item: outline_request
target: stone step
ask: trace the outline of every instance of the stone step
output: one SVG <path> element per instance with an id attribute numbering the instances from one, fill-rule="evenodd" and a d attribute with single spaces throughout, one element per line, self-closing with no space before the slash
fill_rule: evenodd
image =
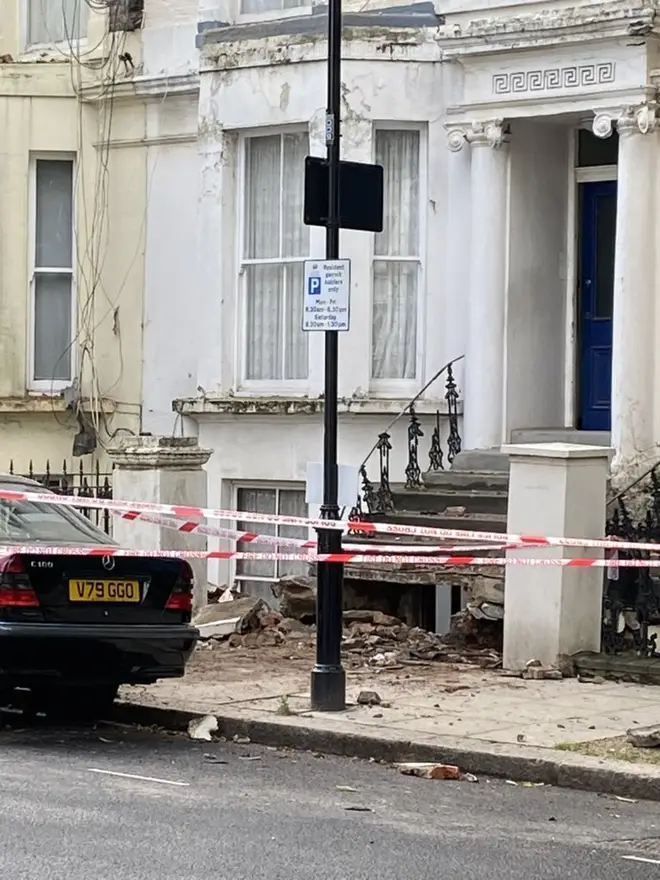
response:
<path id="1" fill-rule="evenodd" d="M 491 448 L 466 450 L 458 454 L 452 464 L 452 471 L 457 472 L 488 472 L 504 474 L 508 475 L 509 469 L 509 459 L 508 455 L 502 452 L 499 447 Z"/>
<path id="2" fill-rule="evenodd" d="M 444 471 L 427 471 L 421 476 L 427 491 L 446 489 L 453 491 L 463 490 L 478 491 L 508 491 L 509 481 L 509 473 L 500 471 L 457 471 L 452 469 Z"/>
<path id="3" fill-rule="evenodd" d="M 433 514 L 442 514 L 447 507 L 464 507 L 468 513 L 478 513 L 507 515 L 508 493 L 505 489 L 487 489 L 483 490 L 446 488 L 436 487 L 428 489 L 412 490 L 400 485 L 392 485 L 392 493 L 396 510 L 402 510 Z"/>
<path id="4" fill-rule="evenodd" d="M 403 510 L 388 514 L 372 515 L 368 518 L 374 522 L 394 522 L 406 525 L 414 525 L 424 527 L 441 528 L 457 530 L 484 531 L 506 534 L 507 520 L 506 515 L 481 513 L 475 514 L 468 513 L 463 516 L 457 516 L 438 514 L 427 514 L 413 511 Z M 414 543 L 414 537 L 409 540 Z"/>

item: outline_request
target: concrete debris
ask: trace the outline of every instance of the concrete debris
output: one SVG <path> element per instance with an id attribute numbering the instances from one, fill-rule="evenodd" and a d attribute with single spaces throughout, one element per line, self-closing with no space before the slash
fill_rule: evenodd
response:
<path id="1" fill-rule="evenodd" d="M 450 765 L 433 763 L 401 763 L 395 765 L 402 774 L 425 779 L 444 780 L 459 780 L 461 777 L 461 773 L 458 767 L 454 765 Z"/>
<path id="2" fill-rule="evenodd" d="M 473 612 L 476 607 L 480 609 L 484 604 L 491 615 L 497 613 L 492 611 L 487 607 L 498 603 L 480 601 L 471 603 L 470 608 L 466 608 L 452 616 L 450 632 L 445 640 L 459 648 L 468 648 L 472 647 L 485 648 L 501 652 L 503 639 L 503 619 L 488 617 L 485 612 L 477 618 Z"/>
<path id="3" fill-rule="evenodd" d="M 530 661 L 522 675 L 522 679 L 533 680 L 560 680 L 564 677 L 561 671 L 555 667 L 542 665 L 537 661 Z"/>
<path id="4" fill-rule="evenodd" d="M 237 598 L 240 598 L 240 593 L 236 590 L 231 588 L 226 585 L 219 586 L 217 585 L 207 584 L 207 604 L 215 604 L 221 600 L 226 601 Z"/>
<path id="5" fill-rule="evenodd" d="M 483 602 L 479 605 L 472 603 L 468 603 L 466 607 L 470 614 L 477 620 L 503 620 L 504 616 L 504 606 L 487 602 Z"/>
<path id="6" fill-rule="evenodd" d="M 235 617 L 224 620 L 220 620 L 216 622 L 211 622 L 203 624 L 195 624 L 200 634 L 200 639 L 204 641 L 210 639 L 222 639 L 227 637 L 236 632 L 237 627 L 240 622 L 240 617 Z"/>
<path id="7" fill-rule="evenodd" d="M 212 738 L 211 734 L 218 730 L 218 721 L 215 716 L 207 715 L 200 719 L 193 719 L 188 726 L 188 734 L 191 739 L 210 742 Z"/>
<path id="8" fill-rule="evenodd" d="M 636 747 L 645 749 L 652 748 L 660 748 L 660 725 L 656 724 L 644 728 L 630 729 L 626 732 L 627 741 Z"/>
<path id="9" fill-rule="evenodd" d="M 193 622 L 200 632 L 200 637 L 204 639 L 213 638 L 225 638 L 234 633 L 244 633 L 261 628 L 260 618 L 271 611 L 268 606 L 260 599 L 247 596 L 239 599 L 214 603 L 204 606 L 196 615 Z"/>
<path id="10" fill-rule="evenodd" d="M 271 587 L 274 596 L 279 602 L 279 609 L 283 617 L 310 622 L 314 621 L 316 616 L 316 583 L 314 578 L 303 576 L 288 576 L 281 579 Z"/>
<path id="11" fill-rule="evenodd" d="M 449 506 L 444 509 L 443 515 L 448 517 L 453 516 L 461 517 L 466 515 L 468 509 L 464 506 Z"/>
<path id="12" fill-rule="evenodd" d="M 342 644 L 345 666 L 350 667 L 374 667 L 386 669 L 429 665 L 434 662 L 474 664 L 486 669 L 498 669 L 501 665 L 501 656 L 497 650 L 481 645 L 478 640 L 440 636 L 417 627 L 410 627 L 398 618 L 378 610 L 360 610 L 344 611 L 344 635 Z M 231 650 L 256 649 L 284 645 L 290 640 L 313 640 L 316 628 L 293 616 L 310 610 L 310 597 L 306 578 L 283 578 L 273 589 L 280 594 L 281 612 L 274 611 L 261 599 L 244 596 L 236 600 L 215 602 L 204 607 L 194 619 L 204 640 L 223 641 Z M 475 621 L 468 615 L 463 620 Z"/>
<path id="13" fill-rule="evenodd" d="M 242 736 L 235 734 L 232 741 L 237 744 L 247 745 L 251 743 L 250 737 L 246 736 Z"/>
<path id="14" fill-rule="evenodd" d="M 587 673 L 581 673 L 576 677 L 580 683 L 587 683 L 591 684 L 600 685 L 605 683 L 605 677 L 598 675 L 594 675 Z"/>
<path id="15" fill-rule="evenodd" d="M 476 662 L 484 668 L 495 668 L 502 664 L 499 653 L 488 649 L 465 648 L 458 650 L 442 637 L 417 627 L 410 627 L 395 618 L 396 624 L 387 626 L 360 621 L 349 623 L 343 643 L 343 650 L 351 656 L 362 659 L 363 664 L 381 667 L 391 667 L 440 661 L 456 663 Z"/>
<path id="16" fill-rule="evenodd" d="M 358 705 L 376 706 L 381 704 L 381 699 L 378 693 L 374 691 L 362 691 L 358 694 L 357 701 Z"/>
<path id="17" fill-rule="evenodd" d="M 563 677 L 568 678 L 575 677 L 577 671 L 575 661 L 572 656 L 565 654 L 559 654 L 557 660 L 557 667 L 562 674 Z"/>
<path id="18" fill-rule="evenodd" d="M 377 610 L 348 610 L 343 612 L 343 618 L 345 623 L 362 623 L 367 625 L 388 627 L 400 625 L 401 621 L 397 618 Z"/>

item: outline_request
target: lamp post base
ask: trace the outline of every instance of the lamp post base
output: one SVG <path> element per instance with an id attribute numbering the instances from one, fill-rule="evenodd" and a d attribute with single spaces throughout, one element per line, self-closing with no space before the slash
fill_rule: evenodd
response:
<path id="1" fill-rule="evenodd" d="M 317 711 L 343 711 L 346 707 L 346 686 L 345 671 L 341 666 L 316 664 L 311 675 L 311 709 Z"/>

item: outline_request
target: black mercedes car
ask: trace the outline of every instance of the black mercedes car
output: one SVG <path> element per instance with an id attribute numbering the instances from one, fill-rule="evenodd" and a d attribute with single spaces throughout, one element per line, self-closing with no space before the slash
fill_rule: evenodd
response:
<path id="1" fill-rule="evenodd" d="M 121 684 L 152 683 L 161 678 L 182 676 L 199 633 L 191 624 L 193 573 L 189 563 L 181 559 L 101 556 L 49 555 L 39 547 L 58 546 L 110 547 L 116 544 L 82 514 L 70 507 L 33 502 L 0 500 L 0 704 L 12 703 L 18 693 L 35 711 L 63 717 L 97 717 L 110 707 Z M 43 493 L 45 488 L 30 480 L 0 475 L 0 490 Z M 11 546 L 30 547 L 29 552 L 11 553 Z"/>

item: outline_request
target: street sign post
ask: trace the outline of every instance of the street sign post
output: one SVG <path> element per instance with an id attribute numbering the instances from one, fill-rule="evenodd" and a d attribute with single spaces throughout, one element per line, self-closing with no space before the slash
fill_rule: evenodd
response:
<path id="1" fill-rule="evenodd" d="M 349 329 L 350 307 L 350 266 L 348 260 L 339 260 L 339 228 L 379 232 L 383 230 L 383 170 L 381 166 L 340 162 L 342 80 L 341 75 L 342 0 L 328 0 L 328 40 L 327 101 L 325 118 L 326 160 L 308 156 L 305 161 L 305 172 L 303 218 L 306 225 L 321 225 L 326 227 L 326 259 L 305 263 L 303 329 L 324 331 L 325 335 L 323 450 L 323 499 L 321 519 L 339 520 L 337 451 L 338 405 L 338 333 Z M 316 662 L 311 679 L 311 708 L 322 711 L 339 711 L 345 709 L 346 697 L 345 673 L 341 663 L 341 644 L 343 628 L 343 563 L 321 561 L 317 566 L 317 641 Z M 318 532 L 318 553 L 341 553 L 341 530 L 320 528 Z"/>
<path id="2" fill-rule="evenodd" d="M 343 563 L 322 562 L 317 565 L 317 640 L 316 663 L 311 676 L 311 704 L 313 709 L 324 711 L 342 711 L 346 704 L 346 688 L 345 673 L 341 663 L 341 640 L 343 628 Z M 328 188 L 326 238 L 326 264 L 339 260 L 340 201 L 341 55 L 342 25 L 342 0 L 328 0 L 328 56 L 327 99 L 325 125 L 328 171 Z M 338 368 L 338 329 L 326 329 L 325 334 L 323 468 L 323 503 L 321 507 L 321 519 L 339 520 L 337 450 Z M 320 554 L 341 552 L 342 541 L 339 529 L 318 529 L 318 547 Z"/>

